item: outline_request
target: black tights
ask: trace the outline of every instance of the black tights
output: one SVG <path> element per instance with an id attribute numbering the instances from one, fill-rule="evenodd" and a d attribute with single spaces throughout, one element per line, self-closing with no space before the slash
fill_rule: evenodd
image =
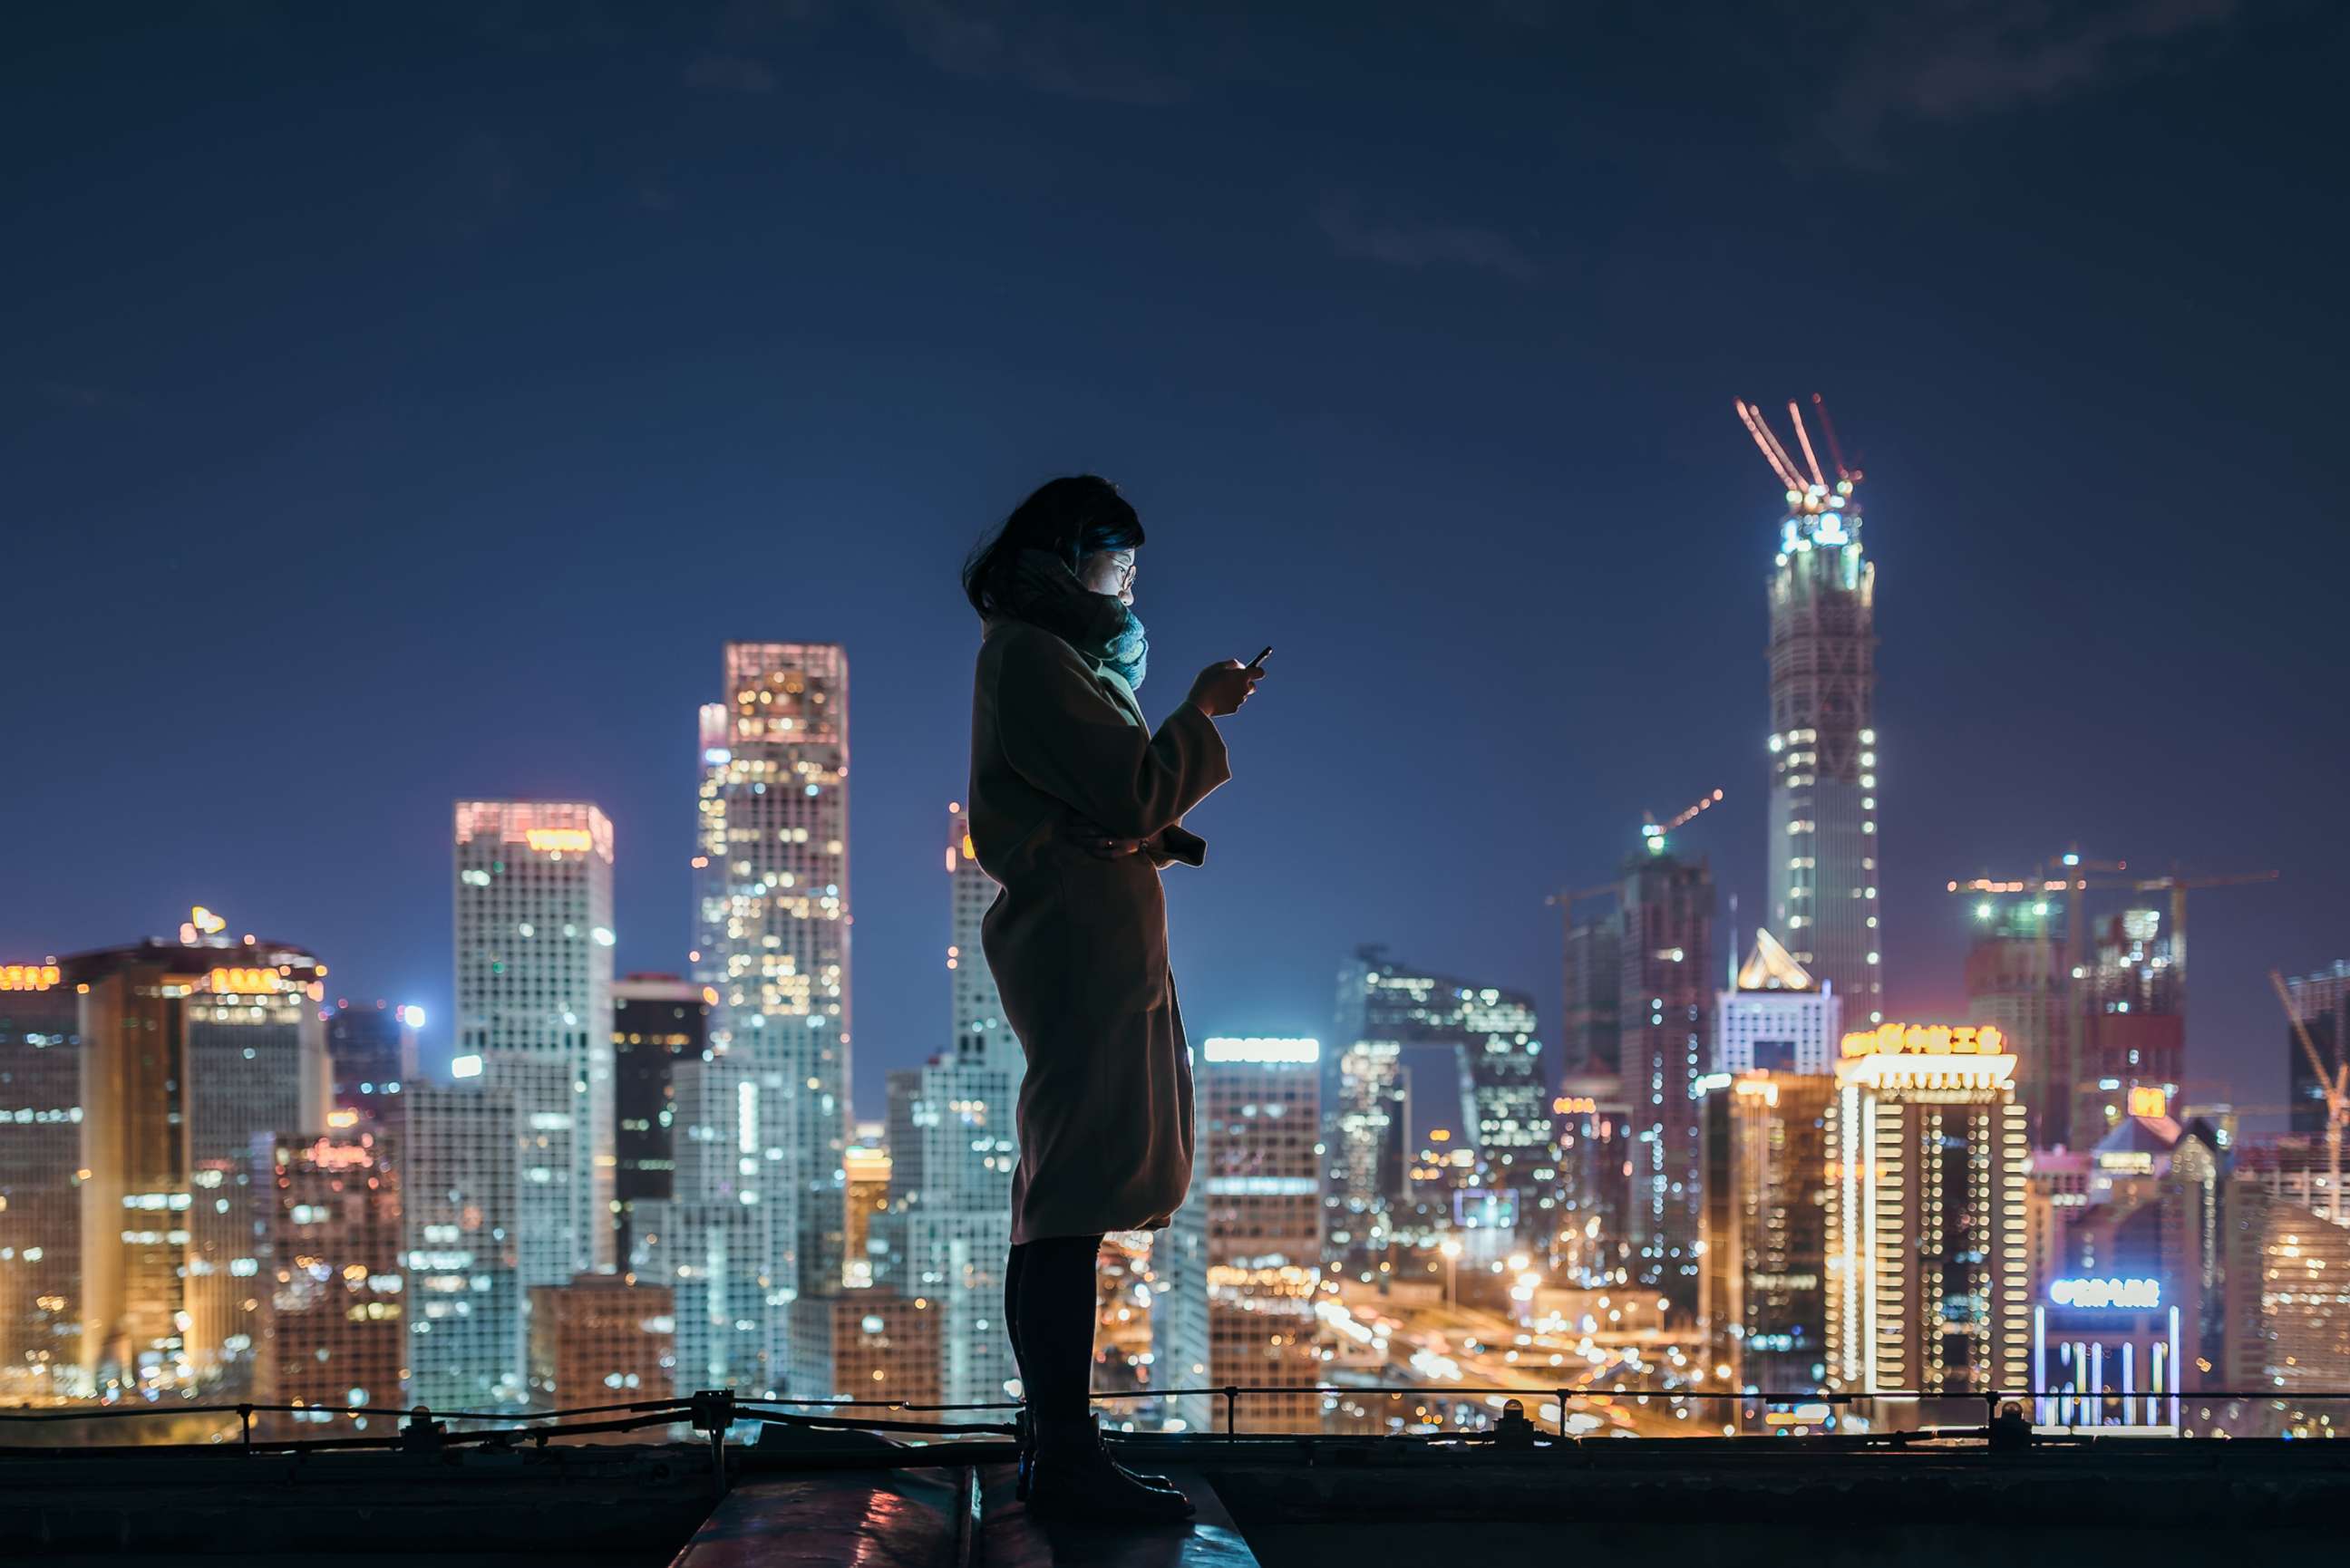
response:
<path id="1" fill-rule="evenodd" d="M 1030 1411 L 1042 1420 L 1076 1424 L 1087 1419 L 1097 1311 L 1097 1263 L 1102 1235 L 1043 1238 L 1011 1247 L 1005 1272 L 1006 1324 Z"/>

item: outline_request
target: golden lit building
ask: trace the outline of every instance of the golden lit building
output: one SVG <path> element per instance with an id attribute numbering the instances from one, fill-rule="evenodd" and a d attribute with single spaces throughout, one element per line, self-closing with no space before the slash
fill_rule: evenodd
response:
<path id="1" fill-rule="evenodd" d="M 177 936 L 64 959 L 59 967 L 78 995 L 83 1054 L 79 1213 L 84 1263 L 80 1378 L 100 1393 L 110 1384 L 160 1391 L 249 1376 L 264 1289 L 254 1231 L 255 1138 L 324 1131 L 328 1078 L 319 1007 L 327 969 L 309 954 L 281 943 L 230 936 L 224 920 L 199 908 Z"/>
<path id="2" fill-rule="evenodd" d="M 846 1250 L 849 1281 L 857 1284 L 870 1282 L 873 1269 L 868 1249 L 874 1218 L 888 1211 L 893 1162 L 889 1149 L 879 1144 L 878 1137 L 869 1141 L 861 1137 L 844 1154 L 848 1196 Z"/>
<path id="3" fill-rule="evenodd" d="M 1981 1393 L 2029 1387 L 2031 1321 L 2025 1187 L 2029 1154 L 2024 1107 L 2015 1100 L 2015 1062 L 1997 1027 L 1887 1025 L 1844 1035 L 1826 1121 L 1827 1218 L 1826 1302 L 1827 1384 L 1838 1392 Z"/>
<path id="4" fill-rule="evenodd" d="M 664 1398 L 675 1390 L 674 1293 L 666 1286 L 640 1284 L 633 1275 L 582 1274 L 566 1285 L 533 1287 L 530 1292 L 529 1372 L 533 1404 L 545 1408 L 574 1408 L 628 1400 Z"/>
<path id="5" fill-rule="evenodd" d="M 80 1054 L 78 997 L 55 962 L 0 965 L 0 1400 L 78 1393 L 80 1230 L 78 1190 Z"/>
<path id="6" fill-rule="evenodd" d="M 941 1402 L 941 1334 L 945 1317 L 940 1303 L 926 1297 L 907 1298 L 886 1287 L 849 1291 L 828 1296 L 802 1296 L 792 1303 L 790 1317 L 794 1397 L 894 1401 L 918 1405 Z"/>
<path id="7" fill-rule="evenodd" d="M 1732 1384 L 1765 1393 L 1811 1392 L 1823 1382 L 1827 1356 L 1823 1283 L 1825 1270 L 1827 1178 L 1825 1127 L 1835 1080 L 1825 1075 L 1754 1070 L 1724 1081 L 1725 1074 L 1704 1080 L 1704 1187 L 1706 1247 L 1700 1282 L 1700 1317 L 1717 1365 L 1728 1365 Z"/>
<path id="8" fill-rule="evenodd" d="M 1213 1038 L 1201 1044 L 1196 1070 L 1196 1141 L 1191 1193 L 1151 1249 L 1154 1275 L 1168 1287 L 1152 1306 L 1153 1381 L 1159 1387 L 1310 1386 L 1322 1381 L 1314 1298 L 1321 1279 L 1322 1223 L 1319 1097 L 1320 1046 L 1312 1039 Z M 1322 1397 L 1308 1393 L 1253 1396 L 1239 1402 L 1236 1425 L 1241 1431 L 1311 1432 L 1321 1429 Z M 1222 1400 L 1197 1395 L 1170 1400 L 1169 1415 L 1194 1430 L 1222 1423 Z"/>
<path id="9" fill-rule="evenodd" d="M 259 1225 L 265 1241 L 265 1266 L 273 1279 L 265 1315 L 266 1341 L 255 1392 L 264 1403 L 380 1408 L 382 1425 L 396 1423 L 403 1410 L 408 1343 L 405 1282 L 400 1264 L 401 1210 L 396 1167 L 386 1141 L 375 1133 L 354 1131 L 317 1137 L 273 1137 L 261 1194 Z M 365 1433 L 374 1422 L 352 1417 L 348 1429 Z"/>

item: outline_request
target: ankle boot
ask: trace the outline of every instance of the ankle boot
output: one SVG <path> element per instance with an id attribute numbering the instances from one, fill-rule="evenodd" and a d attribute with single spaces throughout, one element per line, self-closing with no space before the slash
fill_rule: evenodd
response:
<path id="1" fill-rule="evenodd" d="M 1014 1415 L 1015 1440 L 1018 1446 L 1015 1485 L 1015 1499 L 1024 1502 L 1030 1495 L 1035 1453 L 1035 1432 L 1032 1412 L 1024 1404 Z"/>
<path id="2" fill-rule="evenodd" d="M 1118 1465 L 1108 1453 L 1090 1416 L 1076 1424 L 1040 1417 L 1027 1501 L 1029 1511 L 1040 1516 L 1094 1520 L 1173 1522 L 1191 1517 L 1193 1505 L 1169 1483 L 1155 1488 Z"/>

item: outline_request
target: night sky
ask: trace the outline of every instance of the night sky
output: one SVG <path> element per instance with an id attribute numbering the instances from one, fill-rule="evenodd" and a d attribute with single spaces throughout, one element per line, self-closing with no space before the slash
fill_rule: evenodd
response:
<path id="1" fill-rule="evenodd" d="M 1210 864 L 1168 877 L 1191 1033 L 1326 1033 L 1336 966 L 1358 941 L 1535 993 L 1556 1036 L 1557 920 L 1544 894 L 1601 880 L 1635 845 L 1640 814 L 1728 792 L 1687 837 L 1752 920 L 1762 882 L 1765 593 L 1780 497 L 1731 407 L 1824 391 L 1864 487 L 1878 590 L 1886 972 L 1895 1013 L 1954 1015 L 1968 918 L 1947 878 L 2021 868 L 2070 844 L 2143 867 L 2284 872 L 2192 906 L 2190 1072 L 2281 1100 L 2285 1033 L 2264 977 L 2349 955 L 2345 607 L 2343 107 L 2350 10 L 2220 0 L 1665 5 L 1252 6 L 1181 18 L 1139 5 L 802 4 L 723 7 L 356 6 L 42 7 L 14 16 L 0 86 L 7 287 L 0 296 L 0 958 L 36 957 L 172 930 L 192 902 L 319 951 L 345 995 L 424 1002 L 441 1055 L 451 1003 L 449 805 L 461 794 L 591 797 L 617 821 L 621 969 L 684 966 L 700 702 L 718 697 L 722 639 L 842 640 L 851 653 L 857 1103 L 879 1116 L 884 1071 L 937 1050 L 948 1031 L 942 811 L 963 789 L 974 623 L 954 582 L 965 549 L 1038 480 L 1087 469 L 1117 479 L 1151 530 L 1138 586 L 1154 650 L 1145 707 L 1169 709 L 1201 663 L 1275 644 L 1273 680 L 1227 728 L 1237 777 L 1194 815 Z"/>

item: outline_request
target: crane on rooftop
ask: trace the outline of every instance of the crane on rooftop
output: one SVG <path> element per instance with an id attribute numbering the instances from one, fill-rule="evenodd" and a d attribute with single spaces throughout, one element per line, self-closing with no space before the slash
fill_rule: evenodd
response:
<path id="1" fill-rule="evenodd" d="M 1732 400 L 1735 412 L 1794 502 L 1807 502 L 1812 511 L 1829 494 L 1848 495 L 1864 476 L 1859 469 L 1846 464 L 1822 396 L 1815 392 L 1810 397 L 1825 438 L 1835 479 L 1832 482 L 1822 467 L 1799 401 L 1790 400 L 1786 408 L 1804 463 L 1800 468 L 1772 428 L 1759 405 L 1740 399 Z"/>
<path id="2" fill-rule="evenodd" d="M 2330 1073 L 2293 1002 L 2281 972 L 2272 969 L 2269 979 L 2285 1010 L 2293 1033 L 2313 1070 L 2326 1108 L 2325 1142 L 2328 1163 L 2328 1218 L 2337 1225 L 2345 1222 L 2342 1192 L 2341 1152 L 2345 1124 L 2350 1120 L 2350 1062 L 2338 1063 Z"/>

